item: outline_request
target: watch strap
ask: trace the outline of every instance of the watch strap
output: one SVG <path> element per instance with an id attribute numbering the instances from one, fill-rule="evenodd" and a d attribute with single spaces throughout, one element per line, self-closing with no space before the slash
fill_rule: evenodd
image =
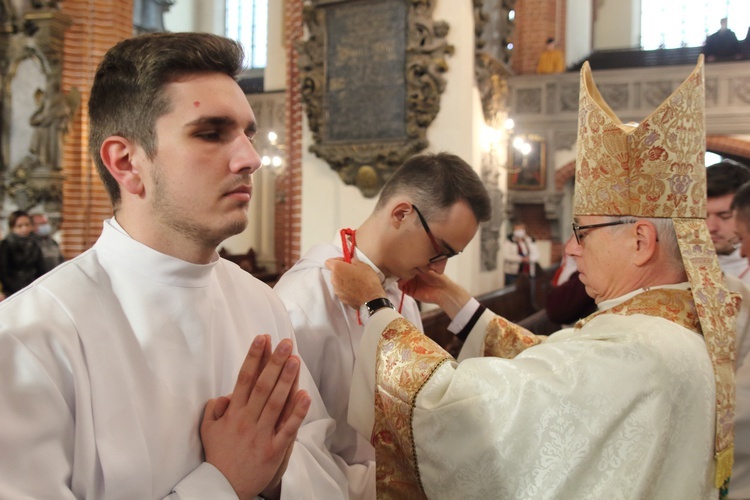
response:
<path id="1" fill-rule="evenodd" d="M 382 297 L 380 298 L 374 299 L 365 303 L 364 306 L 368 313 L 368 316 L 371 316 L 378 310 L 385 307 L 388 307 L 395 310 L 395 308 L 391 301 L 386 298 Z"/>

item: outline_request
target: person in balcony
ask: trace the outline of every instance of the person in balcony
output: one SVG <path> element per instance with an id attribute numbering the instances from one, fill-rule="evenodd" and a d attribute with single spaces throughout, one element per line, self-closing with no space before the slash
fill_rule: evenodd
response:
<path id="1" fill-rule="evenodd" d="M 537 66 L 536 72 L 539 74 L 552 74 L 561 73 L 565 70 L 564 57 L 562 51 L 558 49 L 554 38 L 550 37 L 546 41 L 546 47 L 540 56 Z"/>
<path id="2" fill-rule="evenodd" d="M 727 28 L 727 17 L 721 19 L 720 24 L 720 29 L 716 32 L 707 37 L 704 48 L 704 52 L 707 61 L 720 61 L 733 60 L 741 58 L 741 46 L 734 32 Z"/>

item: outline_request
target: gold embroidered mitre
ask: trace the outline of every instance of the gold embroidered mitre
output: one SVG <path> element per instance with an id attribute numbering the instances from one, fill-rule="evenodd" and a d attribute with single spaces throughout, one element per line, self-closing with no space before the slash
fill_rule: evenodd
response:
<path id="1" fill-rule="evenodd" d="M 653 112 L 639 124 L 623 124 L 603 99 L 593 80 L 588 62 L 584 63 L 581 73 L 574 209 L 574 215 L 626 216 L 673 219 L 679 246 L 705 342 L 714 370 L 716 385 L 716 427 L 715 448 L 717 488 L 725 485 L 732 468 L 734 432 L 734 397 L 735 318 L 738 305 L 738 299 L 727 291 L 705 221 L 706 211 L 706 194 L 703 55 L 699 57 L 697 66 L 687 79 Z"/>
<path id="2" fill-rule="evenodd" d="M 622 123 L 603 99 L 594 82 L 587 61 L 581 70 L 574 215 L 630 215 L 638 217 L 687 217 L 705 219 L 706 198 L 703 65 L 701 59 L 693 72 L 681 86 L 649 116 L 638 125 Z"/>

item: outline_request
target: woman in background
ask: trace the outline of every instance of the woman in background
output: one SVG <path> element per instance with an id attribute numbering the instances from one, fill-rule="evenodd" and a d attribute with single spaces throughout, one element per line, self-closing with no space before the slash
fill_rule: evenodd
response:
<path id="1" fill-rule="evenodd" d="M 32 229 L 32 222 L 29 213 L 19 210 L 11 213 L 8 219 L 8 224 L 10 231 L 7 237 L 0 242 L 0 281 L 3 293 L 8 296 L 22 289 L 44 273 L 44 263 L 41 250 L 31 235 Z"/>

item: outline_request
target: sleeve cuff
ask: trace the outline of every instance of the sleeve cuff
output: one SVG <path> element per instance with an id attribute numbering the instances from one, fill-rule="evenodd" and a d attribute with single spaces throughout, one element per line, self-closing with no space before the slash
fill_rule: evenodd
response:
<path id="1" fill-rule="evenodd" d="M 236 493 L 231 485 L 224 475 L 215 467 L 211 463 L 203 462 L 186 477 L 175 486 L 171 495 L 166 498 L 185 500 L 193 499 L 197 500 L 205 498 L 235 500 L 238 498 Z"/>
<path id="2" fill-rule="evenodd" d="M 455 334 L 460 334 L 467 326 L 471 321 L 477 310 L 482 307 L 478 301 L 473 296 L 462 308 L 456 315 L 448 326 L 449 331 Z M 470 326 L 467 330 L 471 330 Z"/>

